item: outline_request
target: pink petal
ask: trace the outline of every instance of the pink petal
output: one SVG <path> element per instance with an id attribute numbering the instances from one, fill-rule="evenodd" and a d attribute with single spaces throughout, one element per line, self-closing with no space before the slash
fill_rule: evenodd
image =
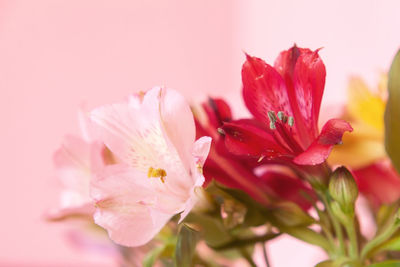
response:
<path id="1" fill-rule="evenodd" d="M 286 86 L 284 81 L 280 74 L 272 67 L 264 62 L 262 59 L 246 55 L 247 59 L 242 68 L 243 96 L 246 105 L 249 111 L 259 120 L 267 123 L 269 122 L 267 112 L 270 111 L 276 111 L 274 112 L 283 111 L 288 116 L 292 116 L 292 111 L 290 104 Z"/>
<path id="2" fill-rule="evenodd" d="M 79 137 L 71 136 L 66 136 L 61 147 L 54 154 L 53 159 L 57 177 L 62 182 L 64 189 L 62 203 L 62 208 L 69 208 L 78 207 L 89 202 L 90 202 L 89 193 L 89 185 L 92 172 L 91 163 L 92 151 L 94 144 L 89 144 Z"/>
<path id="3" fill-rule="evenodd" d="M 225 145 L 230 152 L 237 155 L 244 155 L 258 157 L 266 156 L 267 157 L 277 157 L 287 155 L 288 152 L 277 143 L 272 134 L 268 132 L 266 128 L 262 128 L 257 125 L 255 121 L 247 120 L 244 119 L 225 123 L 222 128 L 225 133 Z"/>
<path id="4" fill-rule="evenodd" d="M 106 169 L 102 176 L 92 180 L 91 195 L 96 202 L 97 207 L 94 217 L 95 223 L 101 226 L 107 230 L 112 240 L 119 244 L 127 246 L 137 246 L 145 244 L 155 236 L 172 215 L 166 214 L 160 218 L 153 218 L 151 214 L 152 205 L 156 202 L 156 195 L 153 189 L 149 186 L 149 178 L 144 174 L 122 165 L 112 165 Z"/>
<path id="5" fill-rule="evenodd" d="M 159 89 L 160 99 L 160 112 L 163 129 L 166 134 L 166 136 L 173 146 L 177 151 L 187 170 L 190 168 L 190 156 L 192 151 L 192 147 L 195 140 L 196 130 L 193 115 L 189 105 L 183 96 L 174 90 L 162 88 L 164 89 Z"/>
<path id="6" fill-rule="evenodd" d="M 85 105 L 83 104 L 82 104 L 79 109 L 78 112 L 78 120 L 82 136 L 85 141 L 88 142 L 94 141 L 94 139 L 92 127 L 91 122 L 89 117 L 90 113 L 87 110 Z"/>
<path id="7" fill-rule="evenodd" d="M 101 226 L 107 230 L 111 239 L 119 245 L 134 247 L 143 245 L 149 242 L 161 230 L 171 217 L 169 214 L 161 214 L 154 219 L 155 216 L 151 214 L 150 210 L 146 208 L 139 208 L 137 207 L 129 212 L 122 213 L 116 206 L 115 208 L 101 209 L 97 210 L 94 216 L 95 223 Z"/>
<path id="8" fill-rule="evenodd" d="M 52 210 L 48 212 L 44 215 L 47 220 L 54 221 L 60 221 L 68 219 L 78 219 L 78 218 L 90 221 L 92 220 L 92 217 L 95 211 L 94 203 L 90 202 L 89 203 L 85 203 L 79 206 L 61 208 Z"/>
<path id="9" fill-rule="evenodd" d="M 193 146 L 192 153 L 193 156 L 197 164 L 203 165 L 209 153 L 211 145 L 212 139 L 212 138 L 207 136 L 203 136 L 197 140 L 196 141 Z"/>
<path id="10" fill-rule="evenodd" d="M 99 139 L 105 143 L 105 144 L 117 158 L 117 159 L 145 172 L 151 167 L 156 168 L 162 168 L 156 164 L 164 160 L 160 159 L 170 150 L 170 146 L 166 141 L 160 125 L 159 110 L 159 105 L 157 91 L 152 90 L 147 93 L 139 109 L 135 106 L 131 106 L 127 103 L 123 103 L 104 106 L 93 110 L 91 114 L 91 118 L 96 128 Z"/>
<path id="11" fill-rule="evenodd" d="M 324 162 L 329 155 L 334 145 L 341 143 L 343 134 L 347 131 L 351 132 L 353 129 L 350 124 L 345 121 L 338 119 L 331 119 L 324 125 L 322 130 L 320 134 L 316 140 L 310 145 L 306 151 L 298 155 L 294 160 L 295 163 L 301 165 L 314 165 L 319 164 Z"/>
<path id="12" fill-rule="evenodd" d="M 65 136 L 61 147 L 54 153 L 53 158 L 54 164 L 56 168 L 71 168 L 87 170 L 90 168 L 90 155 L 91 147 L 89 143 L 78 137 L 70 135 Z"/>

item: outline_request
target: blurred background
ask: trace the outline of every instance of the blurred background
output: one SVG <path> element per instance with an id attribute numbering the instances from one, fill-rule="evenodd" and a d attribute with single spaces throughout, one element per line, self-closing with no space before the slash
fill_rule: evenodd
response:
<path id="1" fill-rule="evenodd" d="M 323 47 L 320 53 L 327 67 L 327 80 L 323 105 L 338 106 L 346 99 L 345 89 L 348 77 L 354 74 L 361 75 L 373 86 L 378 79 L 380 72 L 387 70 L 394 54 L 400 45 L 400 20 L 398 13 L 400 2 L 364 0 L 350 1 L 288 1 L 258 1 L 206 0 L 198 1 L 158 0 L 137 1 L 61 0 L 11 1 L 1 0 L 0 5 L 0 167 L 1 174 L 0 187 L 0 266 L 114 266 L 109 258 L 95 254 L 85 254 L 75 249 L 67 242 L 65 233 L 68 227 L 62 224 L 49 224 L 43 221 L 43 212 L 57 205 L 59 188 L 53 172 L 51 157 L 66 133 L 78 134 L 77 108 L 84 103 L 89 107 L 120 100 L 131 92 L 148 89 L 155 85 L 163 85 L 179 90 L 193 103 L 197 103 L 209 95 L 227 97 L 238 114 L 242 111 L 240 69 L 244 58 L 243 51 L 263 58 L 272 63 L 279 52 L 293 45 L 315 49 Z M 323 257 L 318 250 L 288 238 L 281 238 L 268 245 L 272 266 L 311 266 Z"/>

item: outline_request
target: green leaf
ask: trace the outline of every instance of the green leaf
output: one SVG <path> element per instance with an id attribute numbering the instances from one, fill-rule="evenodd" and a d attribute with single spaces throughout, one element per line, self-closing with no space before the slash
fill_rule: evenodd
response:
<path id="1" fill-rule="evenodd" d="M 388 87 L 389 95 L 386 107 L 385 114 L 385 147 L 388 154 L 391 159 L 393 165 L 400 174 L 400 49 L 396 55 L 392 63 L 389 73 Z"/>
<path id="2" fill-rule="evenodd" d="M 190 267 L 194 265 L 192 263 L 195 252 L 196 245 L 199 239 L 199 233 L 194 230 L 183 224 L 179 232 L 176 246 L 175 255 L 175 262 L 176 266 L 181 267 Z"/>
<path id="3" fill-rule="evenodd" d="M 208 245 L 213 247 L 222 245 L 233 240 L 230 235 L 230 234 L 224 226 L 221 219 L 215 216 L 201 213 L 190 212 L 183 222 L 192 224 L 197 226 L 200 230 L 202 236 Z"/>
<path id="4" fill-rule="evenodd" d="M 380 245 L 372 250 L 370 253 L 371 255 L 375 255 L 383 251 L 400 251 L 400 233 L 397 233 L 391 238 Z"/>
<path id="5" fill-rule="evenodd" d="M 388 260 L 390 261 L 379 262 L 381 263 L 375 263 L 371 265 L 367 266 L 370 267 L 400 267 L 400 261 L 392 260 Z"/>
<path id="6" fill-rule="evenodd" d="M 147 254 L 142 262 L 144 267 L 152 267 L 157 260 L 158 259 L 165 248 L 165 246 L 159 246 L 154 249 Z"/>

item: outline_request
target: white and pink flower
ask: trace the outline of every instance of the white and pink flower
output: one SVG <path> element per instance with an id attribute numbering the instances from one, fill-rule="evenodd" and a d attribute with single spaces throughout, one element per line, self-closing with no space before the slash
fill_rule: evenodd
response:
<path id="1" fill-rule="evenodd" d="M 127 246 L 140 246 L 151 240 L 174 215 L 181 214 L 181 220 L 187 215 L 196 202 L 195 188 L 203 185 L 202 166 L 208 154 L 211 142 L 211 137 L 203 137 L 195 142 L 195 127 L 193 115 L 188 104 L 180 94 L 173 90 L 156 87 L 144 94 L 133 96 L 126 102 L 103 106 L 92 111 L 90 116 L 99 139 L 106 145 L 116 159 L 118 164 L 111 165 L 96 175 L 91 184 L 91 195 L 96 204 L 96 211 L 94 215 L 95 222 L 107 230 L 112 240 L 119 244 Z"/>

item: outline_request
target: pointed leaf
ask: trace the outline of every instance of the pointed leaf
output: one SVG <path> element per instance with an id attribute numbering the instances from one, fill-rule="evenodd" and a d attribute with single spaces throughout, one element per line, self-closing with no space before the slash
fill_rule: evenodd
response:
<path id="1" fill-rule="evenodd" d="M 394 166 L 399 173 L 400 171 L 400 120 L 399 122 L 400 114 L 400 49 L 396 55 L 391 66 L 389 73 L 389 77 L 388 86 L 389 96 L 385 112 L 385 147 L 388 154 L 391 159 Z"/>
<path id="2" fill-rule="evenodd" d="M 194 230 L 183 224 L 178 235 L 178 238 L 176 246 L 175 256 L 176 266 L 181 267 L 189 267 L 193 266 L 192 262 L 195 251 L 196 245 L 199 239 L 199 233 Z"/>

